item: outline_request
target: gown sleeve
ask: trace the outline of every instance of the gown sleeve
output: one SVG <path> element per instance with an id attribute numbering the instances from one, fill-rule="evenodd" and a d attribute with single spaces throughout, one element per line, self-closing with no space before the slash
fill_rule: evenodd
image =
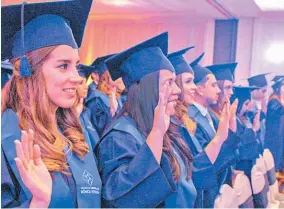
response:
<path id="1" fill-rule="evenodd" d="M 27 197 L 26 193 L 23 188 L 19 182 L 19 176 L 17 171 L 17 177 L 11 167 L 11 163 L 14 167 L 14 169 L 17 169 L 14 160 L 15 156 L 11 150 L 15 150 L 14 144 L 14 140 L 19 139 L 20 135 L 20 131 L 19 127 L 18 120 L 16 113 L 11 110 L 7 110 L 2 114 L 1 123 L 1 146 L 2 144 L 1 151 L 1 208 L 12 208 L 17 207 L 24 208 L 28 208 L 30 204 L 31 198 Z"/>
<path id="2" fill-rule="evenodd" d="M 104 130 L 111 121 L 112 120 L 112 116 L 109 109 L 99 97 L 95 97 L 97 98 L 94 98 L 90 101 L 87 103 L 87 107 L 91 112 L 91 122 L 96 129 L 99 135 L 100 136 L 101 136 Z"/>
<path id="3" fill-rule="evenodd" d="M 95 128 L 91 122 L 91 111 L 87 108 L 85 108 L 81 114 L 80 116 L 80 120 L 81 124 L 85 130 L 88 134 L 92 148 L 93 151 L 99 142 L 100 138 Z"/>
<path id="4" fill-rule="evenodd" d="M 235 164 L 238 158 L 238 154 L 236 153 L 237 145 L 239 141 L 239 139 L 235 134 L 230 131 L 229 130 L 229 135 L 227 140 L 225 141 L 221 147 L 219 154 L 214 164 L 216 172 L 219 173 L 230 166 L 231 165 Z M 204 132 L 204 130 L 198 126 L 195 135 L 196 137 L 203 149 L 209 144 L 212 139 L 208 139 L 208 138 Z"/>
<path id="5" fill-rule="evenodd" d="M 146 142 L 141 146 L 133 136 L 128 133 L 114 130 L 104 137 L 98 148 L 99 169 L 103 184 L 102 197 L 103 207 L 129 207 L 136 208 L 155 207 L 163 203 L 170 194 L 175 191 L 176 187 L 167 158 L 163 155 L 159 165 Z"/>

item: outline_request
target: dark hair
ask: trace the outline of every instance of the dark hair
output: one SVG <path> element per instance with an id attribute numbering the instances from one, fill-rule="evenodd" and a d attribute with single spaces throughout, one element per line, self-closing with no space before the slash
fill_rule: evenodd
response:
<path id="1" fill-rule="evenodd" d="M 242 99 L 238 98 L 238 102 L 237 113 L 238 115 L 240 113 L 243 106 L 246 101 L 250 99 Z"/>
<path id="2" fill-rule="evenodd" d="M 158 103 L 159 87 L 159 78 L 160 72 L 156 71 L 144 77 L 138 82 L 132 85 L 128 90 L 127 100 L 124 105 L 117 118 L 127 113 L 131 116 L 136 123 L 137 127 L 140 132 L 146 136 L 148 136 L 153 127 L 154 115 L 154 110 Z M 191 175 L 191 168 L 192 158 L 189 158 L 190 152 L 186 145 L 181 138 L 179 134 L 173 124 L 171 124 L 168 130 L 164 136 L 164 140 L 163 151 L 165 153 L 169 160 L 174 177 L 175 181 L 179 181 L 181 173 L 181 170 L 179 164 L 173 151 L 173 146 L 177 152 L 183 160 L 187 169 L 189 178 Z"/>

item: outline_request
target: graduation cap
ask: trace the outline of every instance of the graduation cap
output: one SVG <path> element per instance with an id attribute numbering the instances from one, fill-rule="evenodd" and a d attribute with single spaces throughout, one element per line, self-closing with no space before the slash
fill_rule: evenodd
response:
<path id="1" fill-rule="evenodd" d="M 17 57 L 20 57 L 20 72 L 21 76 L 31 76 L 31 70 L 25 53 L 48 46 L 65 45 L 71 46 L 73 48 L 80 48 L 82 41 L 85 27 L 91 6 L 93 0 L 74 0 L 72 1 L 64 1 L 54 2 L 36 3 L 30 4 L 24 3 L 20 5 L 4 6 L 2 8 L 1 26 L 2 28 L 1 36 L 2 46 L 1 51 L 2 59 L 9 59 Z"/>
<path id="2" fill-rule="evenodd" d="M 89 77 L 91 73 L 95 71 L 95 68 L 92 66 L 85 65 L 81 64 L 79 64 L 78 68 L 78 72 L 80 76 L 87 78 Z"/>
<path id="3" fill-rule="evenodd" d="M 274 77 L 272 81 L 276 82 L 283 78 L 284 78 L 284 75 L 278 75 Z"/>
<path id="4" fill-rule="evenodd" d="M 275 81 L 273 85 L 272 86 L 273 89 L 275 90 L 283 85 L 284 85 L 284 76 L 276 76 L 273 80 L 274 81 Z M 277 77 L 279 79 L 276 80 L 275 78 Z"/>
<path id="5" fill-rule="evenodd" d="M 267 85 L 268 85 L 268 83 L 266 78 L 265 76 L 269 73 L 263 73 L 265 74 L 261 74 L 254 76 L 253 76 L 249 78 L 248 79 L 249 86 L 254 86 L 261 87 L 261 88 Z"/>
<path id="6" fill-rule="evenodd" d="M 95 72 L 99 73 L 97 74 L 102 74 L 108 69 L 105 63 L 105 59 L 106 60 L 111 57 L 115 55 L 116 54 L 110 54 L 105 56 L 99 57 L 92 63 L 92 66 L 95 68 Z"/>
<path id="7" fill-rule="evenodd" d="M 235 77 L 234 74 L 236 67 L 238 63 L 227 63 L 223 64 L 217 64 L 205 67 L 207 68 L 214 74 L 217 80 L 228 80 L 234 82 L 235 79 L 233 78 Z"/>
<path id="8" fill-rule="evenodd" d="M 116 54 L 111 54 L 102 57 L 98 57 L 89 67 L 89 65 L 85 65 L 81 64 L 79 66 L 78 71 L 81 77 L 82 76 L 88 78 L 91 74 L 93 72 L 97 73 L 101 75 L 102 74 L 107 70 L 107 66 L 105 64 L 105 60 L 114 55 Z"/>
<path id="9" fill-rule="evenodd" d="M 182 73 L 188 72 L 193 74 L 193 72 L 192 68 L 188 64 L 184 58 L 183 55 L 184 54 L 191 49 L 195 47 L 193 46 L 192 46 L 170 54 L 169 53 L 168 58 L 171 63 L 175 69 L 176 73 L 176 75 L 178 75 Z"/>
<path id="10" fill-rule="evenodd" d="M 13 65 L 9 62 L 5 61 L 1 61 L 1 88 L 3 88 L 5 84 L 9 81 L 13 73 Z"/>
<path id="11" fill-rule="evenodd" d="M 209 74 L 213 74 L 212 73 L 208 68 L 202 67 L 199 63 L 203 57 L 205 53 L 202 53 L 199 57 L 192 62 L 191 61 L 190 65 L 192 68 L 195 75 L 194 82 L 196 84 L 197 84 L 205 77 Z"/>
<path id="12" fill-rule="evenodd" d="M 143 77 L 153 72 L 158 71 L 162 69 L 166 69 L 175 72 L 174 68 L 170 62 L 167 58 L 168 46 L 168 32 L 165 32 L 128 49 L 109 58 L 105 62 L 107 67 L 113 80 L 115 80 L 120 77 L 122 77 L 124 83 L 127 88 L 138 81 Z"/>
<path id="13" fill-rule="evenodd" d="M 239 99 L 241 101 L 251 100 L 251 92 L 257 89 L 259 89 L 259 87 L 255 87 L 249 86 L 248 87 L 242 86 L 235 86 L 234 89 L 234 97 Z"/>

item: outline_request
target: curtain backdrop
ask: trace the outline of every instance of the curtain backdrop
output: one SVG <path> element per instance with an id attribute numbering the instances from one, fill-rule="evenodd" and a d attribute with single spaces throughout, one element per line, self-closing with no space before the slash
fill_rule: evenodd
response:
<path id="1" fill-rule="evenodd" d="M 81 49 L 80 50 L 81 62 L 85 64 L 91 64 L 96 57 L 107 55 L 107 54 L 119 52 L 156 35 L 165 31 L 169 31 L 169 53 L 193 45 L 196 47 L 184 56 L 188 61 L 192 60 L 204 51 L 207 53 L 202 62 L 202 64 L 211 64 L 213 59 L 214 31 L 214 20 L 184 20 L 180 21 L 176 20 L 170 20 L 170 19 L 161 21 L 158 19 L 152 18 L 145 21 L 103 21 L 89 20 Z"/>

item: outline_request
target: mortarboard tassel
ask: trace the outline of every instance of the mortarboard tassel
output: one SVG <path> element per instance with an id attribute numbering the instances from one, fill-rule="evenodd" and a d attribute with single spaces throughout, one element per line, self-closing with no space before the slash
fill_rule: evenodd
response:
<path id="1" fill-rule="evenodd" d="M 26 56 L 24 55 L 20 57 L 20 76 L 25 77 L 31 76 L 32 74 L 30 65 L 28 60 Z"/>
<path id="2" fill-rule="evenodd" d="M 20 76 L 24 77 L 28 77 L 32 75 L 31 68 L 28 60 L 26 56 L 24 55 L 22 55 L 20 58 Z M 24 46 L 25 42 L 24 37 L 24 6 L 26 3 L 27 2 L 23 2 L 21 6 L 21 32 L 22 46 L 23 52 L 24 54 Z"/>

